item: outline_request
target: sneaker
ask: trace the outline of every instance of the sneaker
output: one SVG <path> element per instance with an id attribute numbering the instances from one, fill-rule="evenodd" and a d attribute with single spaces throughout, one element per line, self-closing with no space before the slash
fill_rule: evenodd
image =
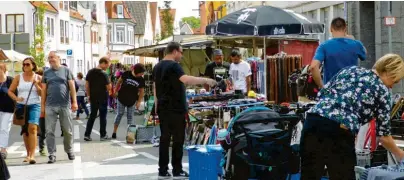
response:
<path id="1" fill-rule="evenodd" d="M 112 139 L 116 139 L 116 133 L 113 133 L 112 135 Z"/>
<path id="2" fill-rule="evenodd" d="M 39 152 L 41 156 L 46 156 L 47 154 L 45 150 L 46 149 L 40 149 Z"/>
<path id="3" fill-rule="evenodd" d="M 171 174 L 166 171 L 167 172 L 159 172 L 158 175 L 158 179 L 170 179 L 171 178 Z"/>
<path id="4" fill-rule="evenodd" d="M 81 120 L 79 119 L 81 118 L 78 117 L 74 118 L 74 120 Z"/>
<path id="5" fill-rule="evenodd" d="M 88 117 L 87 115 L 85 119 L 89 119 L 89 115 Z"/>
<path id="6" fill-rule="evenodd" d="M 85 136 L 84 139 L 86 141 L 92 141 L 92 138 L 89 136 Z"/>
<path id="7" fill-rule="evenodd" d="M 56 156 L 50 155 L 49 157 L 48 164 L 52 164 L 56 162 Z"/>
<path id="8" fill-rule="evenodd" d="M 105 141 L 110 139 L 108 135 L 106 135 L 100 138 L 101 141 Z"/>
<path id="9" fill-rule="evenodd" d="M 173 179 L 187 179 L 189 176 L 190 175 L 186 172 L 184 171 L 179 172 L 181 173 L 173 173 Z"/>
<path id="10" fill-rule="evenodd" d="M 75 157 L 74 153 L 67 153 L 69 160 L 74 160 L 75 158 Z"/>

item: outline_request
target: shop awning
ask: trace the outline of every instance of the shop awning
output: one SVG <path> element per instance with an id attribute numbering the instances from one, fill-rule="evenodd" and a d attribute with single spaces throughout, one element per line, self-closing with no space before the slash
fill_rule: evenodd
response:
<path id="1" fill-rule="evenodd" d="M 32 57 L 18 52 L 14 50 L 4 50 L 0 49 L 0 61 L 4 61 L 17 62 L 23 61 L 25 58 L 30 57 Z"/>
<path id="2" fill-rule="evenodd" d="M 161 44 L 149 46 L 140 47 L 140 48 L 129 49 L 124 52 L 124 54 L 137 56 L 150 57 L 158 57 L 158 52 L 160 49 L 164 49 L 167 45 L 167 43 L 165 44 Z"/>
<path id="3" fill-rule="evenodd" d="M 209 36 L 203 35 L 196 35 L 192 36 L 186 37 L 180 40 L 180 44 L 181 44 L 183 48 L 198 47 L 209 46 L 213 44 L 214 42 L 213 38 Z M 167 43 L 149 46 L 142 47 L 138 48 L 130 49 L 124 52 L 124 54 L 147 57 L 158 57 L 158 51 L 163 49 L 167 46 L 168 42 Z"/>
<path id="4" fill-rule="evenodd" d="M 193 47 L 209 46 L 213 44 L 214 43 L 214 39 L 210 36 L 202 35 L 198 35 L 196 36 L 185 38 L 180 42 L 181 44 L 184 48 Z"/>

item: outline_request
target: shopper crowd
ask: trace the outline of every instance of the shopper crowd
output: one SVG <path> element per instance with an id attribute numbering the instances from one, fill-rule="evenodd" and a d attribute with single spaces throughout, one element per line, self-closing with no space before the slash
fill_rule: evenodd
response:
<path id="1" fill-rule="evenodd" d="M 320 89 L 316 105 L 308 111 L 303 127 L 301 142 L 301 167 L 302 179 L 312 180 L 321 178 L 325 165 L 331 179 L 355 179 L 354 167 L 356 163 L 355 144 L 356 135 L 361 127 L 376 117 L 377 133 L 383 146 L 399 160 L 404 160 L 404 152 L 396 146 L 390 131 L 390 113 L 393 105 L 390 89 L 404 78 L 404 61 L 398 54 L 387 54 L 376 61 L 372 69 L 358 67 L 358 59 L 366 60 L 366 50 L 361 42 L 347 34 L 347 24 L 343 18 L 334 18 L 331 24 L 332 39 L 326 41 L 318 47 L 310 67 L 313 78 Z M 133 124 L 133 111 L 138 109 L 144 98 L 145 81 L 143 77 L 146 70 L 143 64 L 135 64 L 132 69 L 121 74 L 114 89 L 106 72 L 111 63 L 109 57 L 102 57 L 97 67 L 90 70 L 85 77 L 81 72 L 75 78 L 69 68 L 61 64 L 59 55 L 53 51 L 48 54 L 49 69 L 38 73 L 38 68 L 33 58 L 27 58 L 22 61 L 22 72 L 14 77 L 6 76 L 7 68 L 5 64 L 0 64 L 0 149 L 2 157 L 6 158 L 10 130 L 14 114 L 22 112 L 26 114 L 25 125 L 21 126 L 21 132 L 27 153 L 24 162 L 35 164 L 35 150 L 39 140 L 40 152 L 45 155 L 44 146 L 45 140 L 49 159 L 48 163 L 54 163 L 56 159 L 55 129 L 58 120 L 60 122 L 64 140 L 64 150 L 70 160 L 74 160 L 72 119 L 71 112 L 77 111 L 76 120 L 83 111 L 88 119 L 84 137 L 84 141 L 92 141 L 91 134 L 96 118 L 100 118 L 100 141 L 110 140 L 106 130 L 107 124 L 108 102 L 110 97 L 117 98 L 117 112 L 114 122 L 112 138 L 116 138 L 119 125 L 126 108 L 128 124 Z M 172 141 L 172 176 L 177 177 L 188 177 L 188 173 L 183 170 L 182 162 L 186 123 L 185 119 L 188 108 L 186 97 L 186 85 L 203 85 L 208 90 L 224 81 L 224 87 L 219 87 L 223 91 L 231 89 L 247 94 L 251 89 L 251 66 L 241 59 L 241 53 L 234 49 L 230 54 L 231 64 L 224 62 L 222 49 L 213 50 L 214 60 L 206 66 L 205 78 L 186 75 L 179 63 L 182 59 L 183 49 L 179 43 L 169 42 L 166 48 L 166 56 L 154 67 L 152 75 L 154 83 L 155 111 L 159 116 L 161 132 L 159 151 L 159 177 L 170 177 L 168 170 L 170 141 Z M 320 65 L 322 65 L 324 74 L 321 76 Z M 90 106 L 89 112 L 86 100 Z"/>

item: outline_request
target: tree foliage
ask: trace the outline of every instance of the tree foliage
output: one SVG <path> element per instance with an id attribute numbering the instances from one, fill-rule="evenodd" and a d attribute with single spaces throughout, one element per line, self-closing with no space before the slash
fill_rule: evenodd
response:
<path id="1" fill-rule="evenodd" d="M 164 39 L 173 35 L 174 27 L 174 16 L 173 18 L 170 12 L 171 8 L 171 1 L 164 1 L 164 9 L 162 14 L 163 26 L 161 34 L 161 39 Z"/>
<path id="2" fill-rule="evenodd" d="M 34 41 L 29 51 L 30 51 L 30 55 L 34 58 L 34 60 L 38 67 L 44 67 L 45 63 L 45 59 L 44 61 L 45 56 L 44 52 L 45 40 L 45 33 L 46 29 L 44 23 L 45 6 L 42 1 L 40 5 L 37 9 L 37 20 L 38 22 L 35 26 L 35 32 Z"/>
<path id="3" fill-rule="evenodd" d="M 200 28 L 200 18 L 194 17 L 195 16 L 191 16 L 189 17 L 184 17 L 180 20 L 184 23 L 186 23 L 190 25 L 192 29 Z"/>

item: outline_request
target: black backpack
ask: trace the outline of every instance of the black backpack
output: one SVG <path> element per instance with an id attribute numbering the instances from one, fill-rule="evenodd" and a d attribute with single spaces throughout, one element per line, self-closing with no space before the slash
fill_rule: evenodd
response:
<path id="1" fill-rule="evenodd" d="M 301 74 L 296 74 L 295 73 L 294 78 L 297 78 L 296 85 L 297 83 L 297 92 L 298 96 L 302 96 L 306 97 L 311 100 L 315 100 L 319 91 L 319 89 L 312 76 L 310 72 L 309 71 L 309 65 L 307 65 L 303 67 L 300 73 Z"/>

